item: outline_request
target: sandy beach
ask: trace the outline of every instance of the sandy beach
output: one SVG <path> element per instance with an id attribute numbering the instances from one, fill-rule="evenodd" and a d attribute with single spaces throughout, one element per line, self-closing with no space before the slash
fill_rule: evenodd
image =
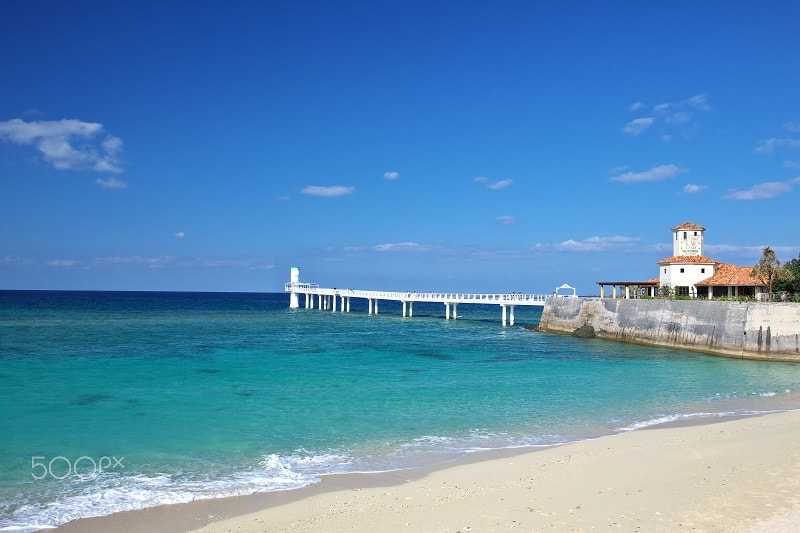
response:
<path id="1" fill-rule="evenodd" d="M 445 467 L 378 474 L 335 475 L 304 489 L 156 508 L 73 522 L 59 528 L 64 531 L 166 531 L 193 530 L 201 532 L 314 531 L 596 531 L 797 531 L 800 524 L 800 412 L 794 411 L 709 424 L 641 430 L 547 449 L 478 453 Z"/>

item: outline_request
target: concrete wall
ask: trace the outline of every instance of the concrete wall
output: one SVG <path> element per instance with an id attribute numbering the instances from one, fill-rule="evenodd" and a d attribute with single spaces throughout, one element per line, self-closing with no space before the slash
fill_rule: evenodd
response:
<path id="1" fill-rule="evenodd" d="M 544 331 L 571 333 L 578 328 L 588 324 L 594 328 L 598 337 L 626 342 L 686 349 L 729 357 L 800 361 L 800 304 L 788 303 L 738 302 L 684 300 L 645 300 L 597 298 L 548 298 L 541 317 L 540 328 Z"/>

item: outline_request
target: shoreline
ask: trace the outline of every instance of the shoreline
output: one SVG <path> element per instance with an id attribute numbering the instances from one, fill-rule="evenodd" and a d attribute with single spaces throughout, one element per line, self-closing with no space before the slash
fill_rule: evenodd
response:
<path id="1" fill-rule="evenodd" d="M 575 529 L 630 527 L 653 531 L 717 528 L 740 531 L 763 527 L 774 532 L 783 523 L 800 525 L 800 416 L 800 410 L 750 416 L 674 422 L 556 446 L 480 450 L 446 463 L 421 468 L 375 473 L 356 473 L 324 475 L 320 482 L 296 489 L 160 506 L 73 521 L 56 529 L 63 532 L 138 531 L 291 531 L 372 529 L 389 530 L 431 530 L 536 528 Z"/>

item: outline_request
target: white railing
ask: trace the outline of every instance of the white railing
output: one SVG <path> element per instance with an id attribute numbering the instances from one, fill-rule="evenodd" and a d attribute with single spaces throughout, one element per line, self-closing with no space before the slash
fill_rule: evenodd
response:
<path id="1" fill-rule="evenodd" d="M 528 294 L 499 294 L 455 293 L 421 292 L 378 291 L 353 289 L 321 288 L 316 284 L 300 283 L 285 283 L 285 291 L 298 293 L 330 296 L 366 298 L 413 302 L 463 303 L 511 305 L 543 305 L 548 297 L 544 295 Z"/>
<path id="2" fill-rule="evenodd" d="M 295 282 L 297 283 L 287 282 L 285 285 L 285 292 L 292 292 L 294 288 L 296 292 L 305 292 L 312 291 L 318 289 L 318 284 L 310 283 L 303 283 Z"/>

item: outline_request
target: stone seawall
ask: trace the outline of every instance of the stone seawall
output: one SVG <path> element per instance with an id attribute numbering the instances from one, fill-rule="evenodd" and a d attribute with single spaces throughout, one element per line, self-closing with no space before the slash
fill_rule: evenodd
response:
<path id="1" fill-rule="evenodd" d="M 633 343 L 685 349 L 728 357 L 771 360 L 800 361 L 800 304 L 782 303 L 682 300 L 648 300 L 593 298 L 548 298 L 541 317 L 540 328 L 544 331 L 572 334 L 578 328 L 588 325 L 593 327 L 598 337 Z"/>

